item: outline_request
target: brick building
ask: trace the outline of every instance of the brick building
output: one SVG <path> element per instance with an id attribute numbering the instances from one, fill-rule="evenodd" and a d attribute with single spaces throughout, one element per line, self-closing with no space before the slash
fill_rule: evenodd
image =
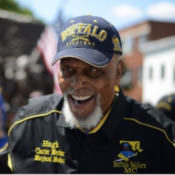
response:
<path id="1" fill-rule="evenodd" d="M 122 40 L 123 46 L 123 58 L 126 68 L 125 73 L 123 76 L 121 83 L 122 86 L 125 94 L 139 101 L 142 101 L 142 73 L 143 55 L 141 51 L 140 46 L 144 43 L 151 41 L 157 40 L 162 38 L 175 35 L 175 23 L 168 22 L 164 22 L 148 20 L 143 22 L 142 22 L 126 28 L 119 31 Z"/>

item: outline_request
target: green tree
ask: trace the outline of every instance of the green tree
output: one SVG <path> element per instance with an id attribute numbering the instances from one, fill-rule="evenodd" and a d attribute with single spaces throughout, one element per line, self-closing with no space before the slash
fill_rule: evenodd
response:
<path id="1" fill-rule="evenodd" d="M 37 21 L 42 23 L 44 22 L 39 19 L 36 19 L 33 14 L 33 13 L 30 9 L 26 8 L 19 7 L 21 6 L 16 2 L 13 0 L 0 0 L 0 9 L 6 10 L 9 11 L 15 12 L 19 14 L 27 15 L 32 17 Z"/>

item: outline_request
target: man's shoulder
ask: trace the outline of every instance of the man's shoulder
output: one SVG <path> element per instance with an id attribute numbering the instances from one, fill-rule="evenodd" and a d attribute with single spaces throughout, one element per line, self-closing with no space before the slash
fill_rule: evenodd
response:
<path id="1" fill-rule="evenodd" d="M 151 106 L 137 101 L 128 97 L 127 96 L 128 105 L 130 109 L 129 110 L 130 112 L 128 113 L 131 118 L 133 117 L 134 118 L 147 123 L 151 123 L 157 125 L 155 124 L 159 125 L 163 125 L 167 122 L 173 122 L 168 118 L 161 112 L 155 108 Z"/>
<path id="2" fill-rule="evenodd" d="M 18 111 L 15 117 L 13 122 L 15 122 L 24 118 L 31 116 L 43 114 L 46 114 L 52 111 L 56 110 L 61 111 L 63 98 L 61 95 L 55 94 L 49 94 L 51 95 L 40 96 L 42 97 L 33 98 L 29 99 L 27 104 L 26 105 L 21 107 Z"/>
<path id="3" fill-rule="evenodd" d="M 129 112 L 126 118 L 128 119 L 126 120 L 131 120 L 135 122 L 139 125 L 150 128 L 150 129 L 154 129 L 158 130 L 162 132 L 166 132 L 166 133 L 175 143 L 175 123 L 167 117 L 161 112 L 155 108 L 149 105 L 142 103 L 139 102 L 127 97 L 128 105 L 130 109 L 130 114 Z"/>

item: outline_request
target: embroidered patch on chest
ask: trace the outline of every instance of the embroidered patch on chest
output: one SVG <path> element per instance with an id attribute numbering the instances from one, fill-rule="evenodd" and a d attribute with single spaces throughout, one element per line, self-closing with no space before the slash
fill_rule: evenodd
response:
<path id="1" fill-rule="evenodd" d="M 117 158 L 117 159 L 113 161 L 113 167 L 116 168 L 122 168 L 124 169 L 124 173 L 137 173 L 138 171 L 138 169 L 144 169 L 146 168 L 146 164 L 141 162 L 137 161 L 136 162 L 132 160 L 133 158 L 139 156 L 137 155 L 142 154 L 143 150 L 140 145 L 140 141 L 132 141 L 120 140 L 120 142 L 119 142 L 122 146 L 122 150 L 118 153 Z"/>
<path id="2" fill-rule="evenodd" d="M 38 147 L 35 148 L 35 152 L 34 159 L 35 161 L 44 162 L 51 162 L 64 164 L 65 162 L 65 152 L 61 150 L 58 142 L 57 141 L 53 142 L 51 142 L 47 140 L 42 140 L 42 146 Z"/>

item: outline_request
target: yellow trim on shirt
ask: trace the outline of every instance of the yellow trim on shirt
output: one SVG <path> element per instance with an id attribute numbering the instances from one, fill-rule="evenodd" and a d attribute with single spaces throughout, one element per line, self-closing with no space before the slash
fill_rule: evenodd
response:
<path id="1" fill-rule="evenodd" d="M 94 129 L 89 132 L 89 134 L 96 133 L 101 127 L 105 122 L 112 108 L 110 108 L 110 109 L 107 113 L 98 124 Z"/>
<path id="2" fill-rule="evenodd" d="M 115 85 L 114 90 L 115 88 L 115 92 L 119 93 L 119 86 Z"/>
<path id="3" fill-rule="evenodd" d="M 95 128 L 91 130 L 88 134 L 96 133 L 102 126 L 105 122 L 110 112 L 113 107 L 113 105 L 112 106 L 108 111 L 106 114 L 101 120 Z M 115 86 L 115 91 L 118 92 L 119 92 L 119 86 Z M 85 130 L 84 130 L 80 127 L 78 123 L 77 124 L 77 125 L 80 130 L 85 133 Z M 117 97 L 115 95 L 114 102 L 112 103 L 115 103 Z"/>
<path id="4" fill-rule="evenodd" d="M 61 113 L 61 111 L 53 110 L 51 111 L 50 111 L 47 113 L 35 115 L 27 117 L 14 123 L 10 128 L 8 132 L 8 135 L 10 135 L 10 133 L 14 126 L 27 120 L 40 117 L 46 116 L 54 112 L 59 113 Z"/>
<path id="5" fill-rule="evenodd" d="M 12 162 L 10 154 L 8 154 L 8 160 L 7 164 L 8 166 L 11 170 L 12 172 L 13 170 Z"/>
<path id="6" fill-rule="evenodd" d="M 130 120 L 135 122 L 141 125 L 142 125 L 155 129 L 160 131 L 163 132 L 167 140 L 175 147 L 175 143 L 172 142 L 169 138 L 167 134 L 164 130 L 154 126 L 144 123 L 141 122 L 135 119 L 131 118 L 124 118 L 124 120 Z"/>
<path id="7" fill-rule="evenodd" d="M 8 146 L 8 143 L 6 143 L 0 150 L 0 152 L 4 151 L 4 149 L 5 151 Z"/>
<path id="8" fill-rule="evenodd" d="M 98 124 L 97 126 L 88 133 L 89 134 L 95 133 L 99 130 L 106 120 L 112 108 L 112 106 L 109 111 L 107 113 Z M 85 129 L 84 131 L 77 123 L 78 128 L 84 133 L 85 133 Z"/>

